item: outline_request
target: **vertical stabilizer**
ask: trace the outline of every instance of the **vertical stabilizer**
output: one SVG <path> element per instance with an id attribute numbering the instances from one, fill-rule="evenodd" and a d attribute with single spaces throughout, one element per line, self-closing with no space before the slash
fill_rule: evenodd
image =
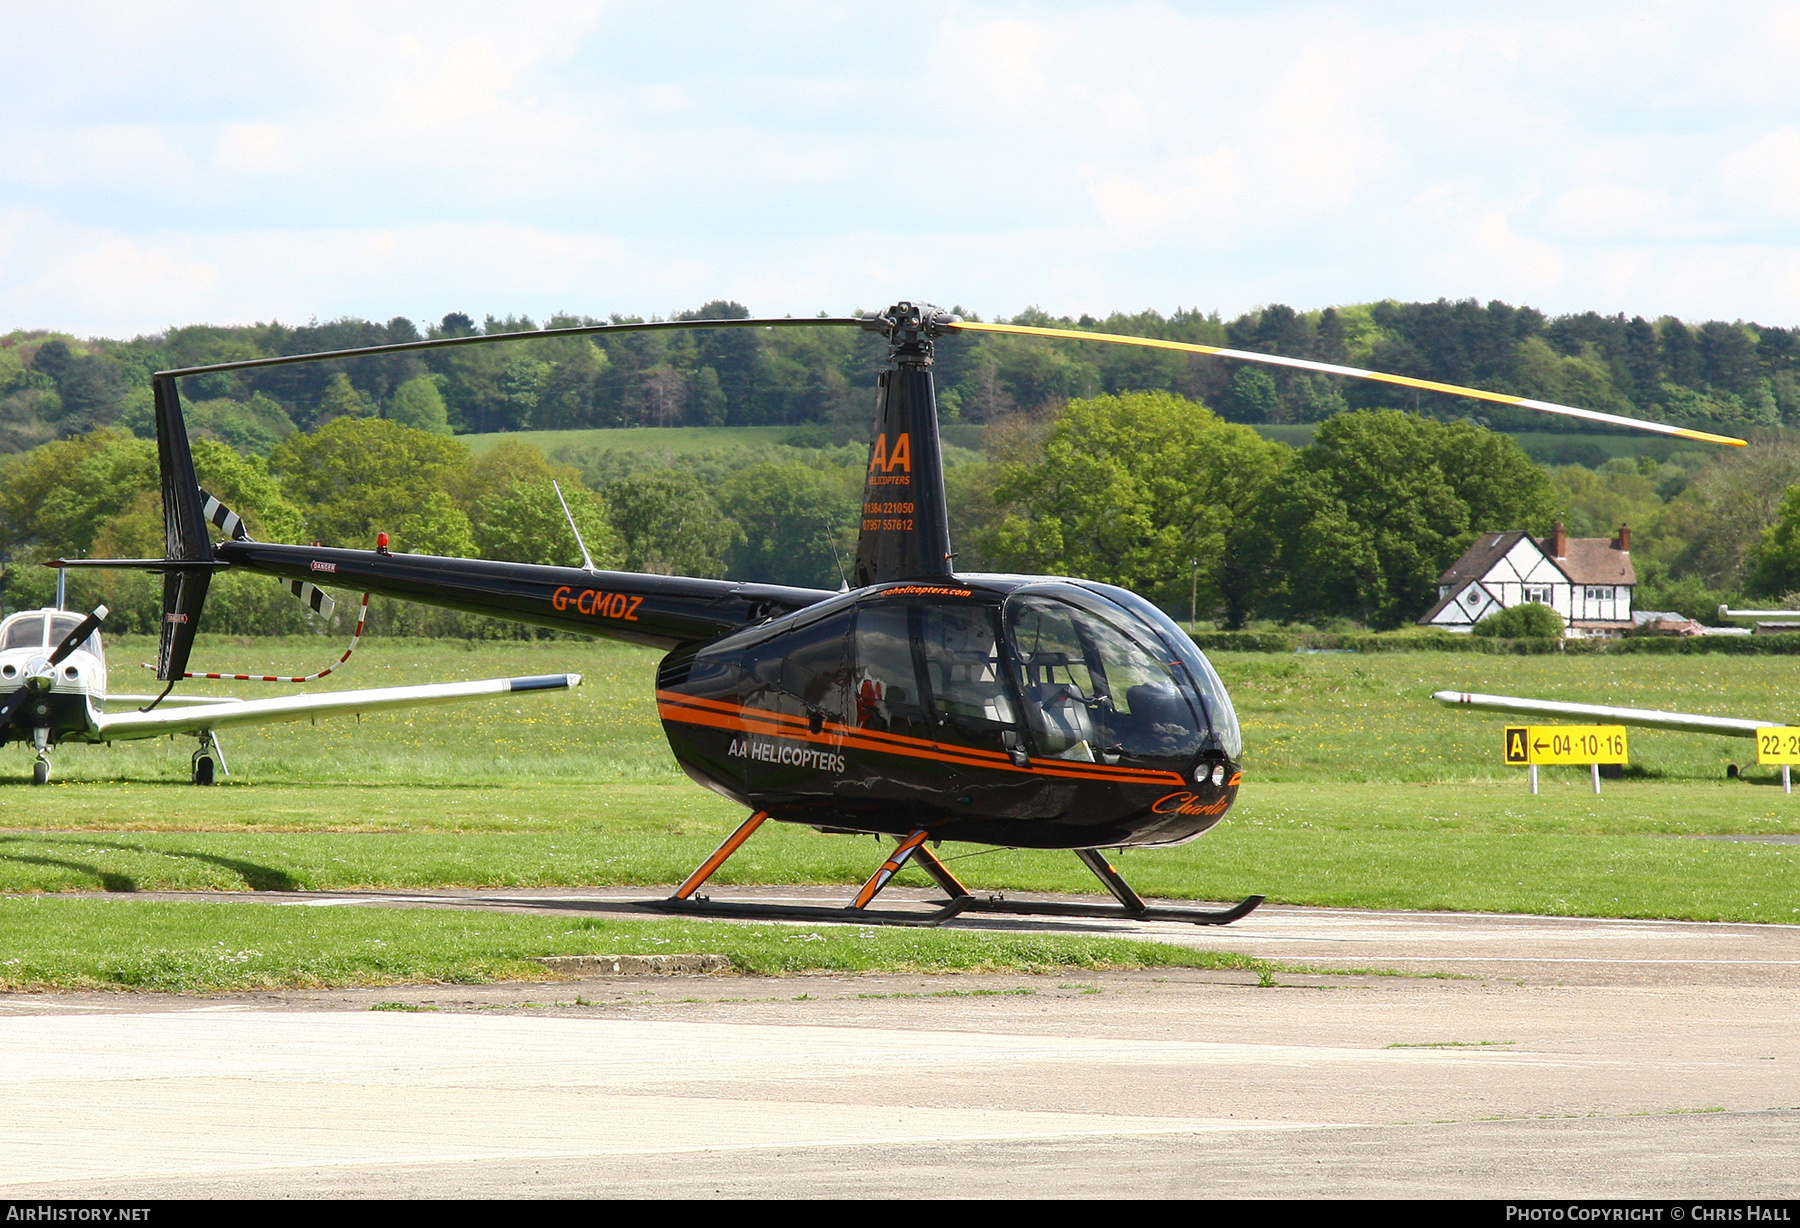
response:
<path id="1" fill-rule="evenodd" d="M 932 343 L 941 325 L 955 318 L 929 305 L 901 303 L 880 315 L 866 318 L 864 326 L 887 334 L 894 367 L 882 373 L 871 440 L 854 577 L 856 587 L 896 580 L 948 576 L 952 569 L 932 361 Z"/>
<path id="2" fill-rule="evenodd" d="M 156 676 L 167 683 L 184 676 L 209 584 L 214 554 L 174 377 L 160 376 L 154 380 L 154 397 L 165 533 L 165 559 L 172 563 L 197 563 L 203 566 L 191 568 L 172 567 L 164 573 L 163 621 Z"/>

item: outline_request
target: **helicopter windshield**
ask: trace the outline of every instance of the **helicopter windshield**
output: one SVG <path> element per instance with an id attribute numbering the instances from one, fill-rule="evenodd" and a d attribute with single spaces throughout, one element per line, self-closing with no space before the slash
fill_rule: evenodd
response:
<path id="1" fill-rule="evenodd" d="M 1242 734 L 1234 706 L 1222 681 L 1204 654 L 1182 628 L 1160 609 L 1137 594 L 1116 586 L 1087 582 L 1083 587 L 1089 587 L 1140 616 L 1160 633 L 1162 640 L 1185 666 L 1190 677 L 1198 688 L 1212 727 L 1226 753 L 1235 762 L 1242 758 Z"/>
<path id="2" fill-rule="evenodd" d="M 1157 634 L 1126 610 L 1071 585 L 1053 584 L 1018 590 L 1005 604 L 1005 620 L 1028 722 L 1043 754 L 1075 760 L 1117 762 L 1122 758 L 1166 764 L 1173 760 L 1185 765 L 1201 748 L 1208 723 L 1185 670 L 1171 661 Z"/>

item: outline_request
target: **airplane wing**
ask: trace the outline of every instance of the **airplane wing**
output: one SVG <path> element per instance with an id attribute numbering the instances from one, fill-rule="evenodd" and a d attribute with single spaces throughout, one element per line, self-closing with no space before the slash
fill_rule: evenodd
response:
<path id="1" fill-rule="evenodd" d="M 1722 736 L 1752 738 L 1759 728 L 1777 726 L 1781 722 L 1562 702 L 1439 690 L 1432 696 L 1435 701 L 1448 706 L 1525 715 L 1588 719 L 1602 722 Z"/>
<path id="2" fill-rule="evenodd" d="M 251 700 L 239 700 L 162 710 L 98 715 L 98 735 L 105 740 L 127 740 L 177 733 L 195 733 L 233 726 L 281 722 L 327 715 L 341 715 L 455 702 L 468 699 L 572 688 L 580 684 L 580 674 L 557 674 L 540 676 L 330 692 Z"/>

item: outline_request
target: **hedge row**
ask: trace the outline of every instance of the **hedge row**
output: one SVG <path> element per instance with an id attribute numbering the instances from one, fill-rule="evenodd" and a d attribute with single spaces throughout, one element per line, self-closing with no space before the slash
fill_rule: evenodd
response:
<path id="1" fill-rule="evenodd" d="M 1624 653 L 1671 654 L 1717 653 L 1731 655 L 1800 655 L 1800 633 L 1748 636 L 1631 636 L 1618 639 L 1502 639 L 1460 634 L 1303 633 L 1277 632 L 1199 632 L 1193 636 L 1197 645 L 1208 652 L 1292 653 L 1310 651 L 1374 653 L 1383 652 L 1442 652 L 1517 655 Z"/>

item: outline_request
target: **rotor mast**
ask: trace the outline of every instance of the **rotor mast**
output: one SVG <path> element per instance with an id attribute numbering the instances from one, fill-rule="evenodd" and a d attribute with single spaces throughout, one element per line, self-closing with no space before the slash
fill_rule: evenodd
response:
<path id="1" fill-rule="evenodd" d="M 888 339 L 890 368 L 880 374 L 876 409 L 872 430 L 853 586 L 859 587 L 896 580 L 946 578 L 953 573 L 933 372 L 934 344 L 959 318 L 931 304 L 903 302 L 861 319 L 863 329 L 881 333 Z"/>

